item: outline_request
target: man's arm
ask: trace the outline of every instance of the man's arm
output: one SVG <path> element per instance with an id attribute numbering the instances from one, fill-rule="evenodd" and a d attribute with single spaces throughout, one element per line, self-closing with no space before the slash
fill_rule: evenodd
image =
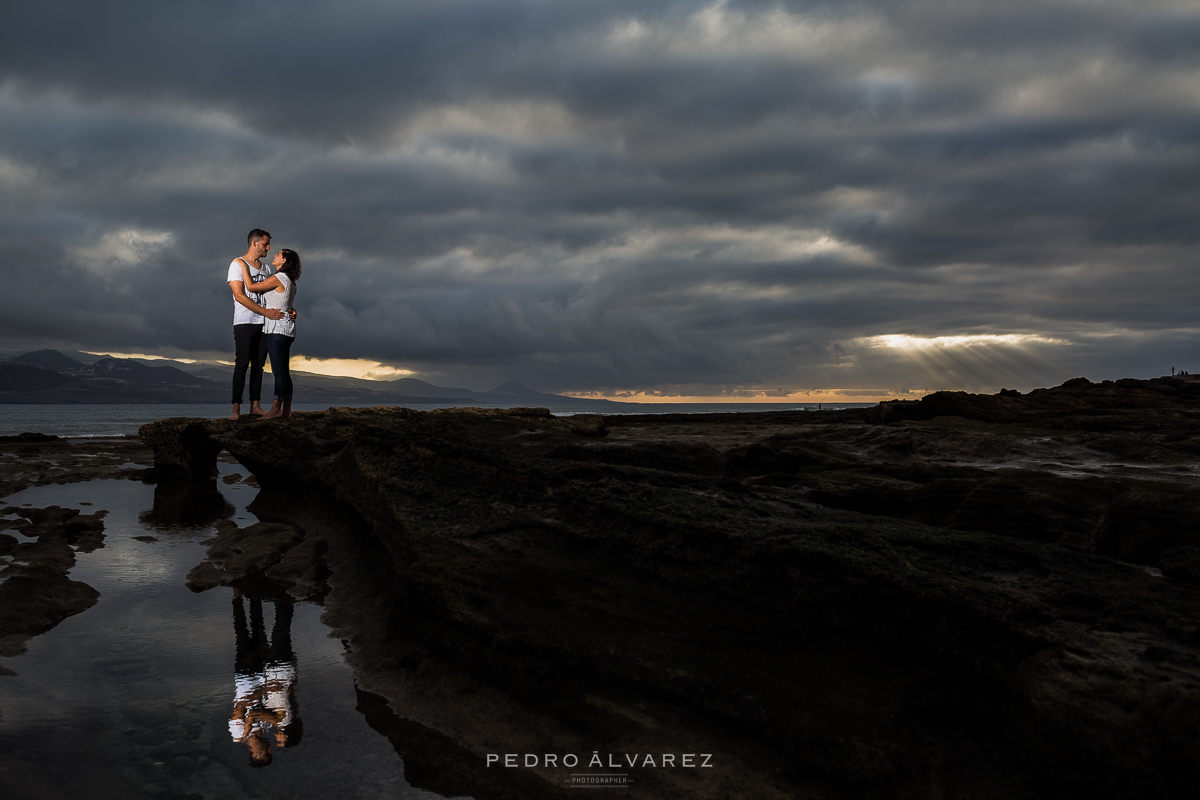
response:
<path id="1" fill-rule="evenodd" d="M 229 281 L 234 300 L 253 312 L 273 320 L 281 319 L 285 314 L 277 309 L 267 309 L 257 304 L 246 295 L 243 281 Z"/>

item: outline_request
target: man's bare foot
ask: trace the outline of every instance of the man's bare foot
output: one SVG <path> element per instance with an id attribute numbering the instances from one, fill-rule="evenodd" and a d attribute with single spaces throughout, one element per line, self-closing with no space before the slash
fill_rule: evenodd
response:
<path id="1" fill-rule="evenodd" d="M 284 416 L 281 411 L 272 410 L 272 411 L 264 414 L 258 419 L 264 420 L 268 420 L 281 418 Z"/>
<path id="2" fill-rule="evenodd" d="M 252 403 L 249 413 L 254 416 L 261 417 L 269 413 L 263 409 L 258 403 Z"/>
<path id="3" fill-rule="evenodd" d="M 240 418 L 240 404 L 235 403 L 232 407 L 232 412 L 228 419 L 232 421 L 238 421 Z"/>

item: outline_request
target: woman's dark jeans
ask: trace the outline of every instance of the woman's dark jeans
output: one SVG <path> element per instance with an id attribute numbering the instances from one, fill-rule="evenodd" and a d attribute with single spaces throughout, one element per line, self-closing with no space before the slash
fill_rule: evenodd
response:
<path id="1" fill-rule="evenodd" d="M 274 395 L 281 400 L 291 400 L 293 395 L 293 386 L 289 369 L 290 351 L 294 338 L 281 334 L 266 334 L 267 349 L 274 378 Z"/>
<path id="2" fill-rule="evenodd" d="M 263 377 L 263 368 L 267 358 L 267 338 L 263 333 L 262 324 L 239 324 L 233 326 L 235 345 L 235 361 L 232 386 L 232 402 L 239 405 L 242 401 L 247 369 L 250 368 L 250 380 L 249 395 L 251 402 L 259 402 L 261 398 L 261 389 Z"/>

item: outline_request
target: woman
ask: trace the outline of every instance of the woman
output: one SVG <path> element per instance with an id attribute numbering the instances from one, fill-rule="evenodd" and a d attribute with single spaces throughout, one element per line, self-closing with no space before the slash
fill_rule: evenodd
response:
<path id="1" fill-rule="evenodd" d="M 266 632 L 261 598 L 251 597 L 249 625 L 242 593 L 234 587 L 233 606 L 236 645 L 235 676 L 236 695 L 229 723 L 229 731 L 234 742 L 244 743 L 250 750 L 250 766 L 265 767 L 273 761 L 271 746 L 294 748 L 301 743 L 303 728 L 296 701 L 297 660 L 289 637 L 294 607 L 290 599 L 275 600 L 275 622 L 269 641 Z"/>
<path id="2" fill-rule="evenodd" d="M 263 293 L 263 306 L 268 309 L 279 309 L 286 315 L 279 319 L 265 319 L 263 325 L 267 340 L 267 349 L 275 385 L 275 396 L 271 409 L 259 419 L 287 418 L 291 416 L 293 388 L 289 370 L 290 349 L 295 337 L 295 320 L 287 318 L 286 313 L 293 305 L 296 292 L 296 286 L 301 274 L 301 265 L 298 253 L 286 248 L 280 250 L 271 263 L 276 270 L 276 274 L 253 285 L 255 292 Z M 248 268 L 243 260 L 242 267 L 245 285 L 252 285 Z"/>

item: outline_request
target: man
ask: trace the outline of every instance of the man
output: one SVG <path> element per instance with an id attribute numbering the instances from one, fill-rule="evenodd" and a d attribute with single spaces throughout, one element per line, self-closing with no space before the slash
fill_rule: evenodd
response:
<path id="1" fill-rule="evenodd" d="M 285 315 L 277 309 L 268 309 L 262 306 L 262 294 L 247 293 L 242 274 L 241 262 L 245 261 L 253 283 L 264 280 L 273 274 L 272 266 L 263 264 L 261 260 L 270 250 L 270 233 L 256 228 L 247 235 L 248 249 L 245 255 L 234 259 L 229 265 L 227 278 L 234 300 L 234 320 L 235 362 L 232 387 L 232 411 L 229 420 L 239 420 L 241 413 L 241 405 L 247 370 L 250 369 L 250 413 L 257 416 L 265 415 L 260 403 L 264 364 L 267 356 L 267 339 L 263 332 L 263 318 L 280 319 Z"/>

